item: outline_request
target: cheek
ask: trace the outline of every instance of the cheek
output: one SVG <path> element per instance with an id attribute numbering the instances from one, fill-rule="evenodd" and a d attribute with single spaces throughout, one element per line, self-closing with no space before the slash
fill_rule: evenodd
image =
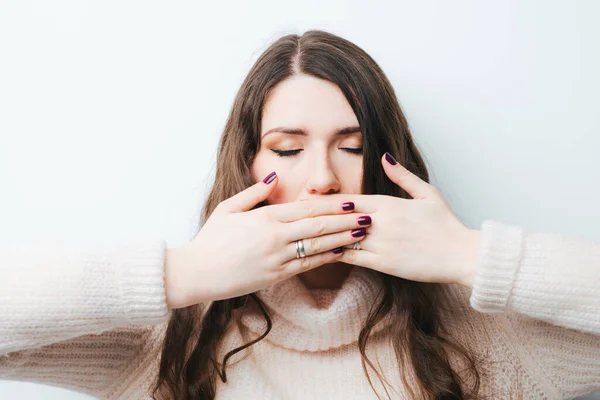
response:
<path id="1" fill-rule="evenodd" d="M 301 191 L 302 186 L 297 178 L 293 175 L 282 169 L 278 174 L 279 177 L 277 186 L 268 198 L 268 204 L 281 204 L 291 202 L 297 200 L 298 195 Z"/>
<path id="2" fill-rule="evenodd" d="M 267 199 L 267 203 L 270 204 L 281 204 L 286 203 L 288 202 L 285 197 L 284 193 L 282 192 L 280 187 L 278 185 L 278 187 Z"/>
<path id="3" fill-rule="evenodd" d="M 362 191 L 363 163 L 361 158 L 359 161 L 351 163 L 346 163 L 346 166 L 342 169 L 340 171 L 338 176 L 342 183 L 343 191 L 349 193 L 360 194 Z"/>
<path id="4" fill-rule="evenodd" d="M 286 194 L 291 191 L 287 187 L 289 184 L 286 172 L 282 166 L 280 165 L 261 150 L 256 155 L 251 167 L 252 176 L 255 182 L 261 181 L 274 170 L 278 173 L 278 182 L 277 186 L 267 200 L 267 204 L 280 204 L 288 202 Z"/>
<path id="5" fill-rule="evenodd" d="M 256 182 L 263 180 L 266 176 L 272 172 L 272 164 L 271 166 L 265 161 L 265 157 L 263 156 L 262 152 L 259 151 L 255 157 L 251 167 L 251 173 L 254 180 Z"/>

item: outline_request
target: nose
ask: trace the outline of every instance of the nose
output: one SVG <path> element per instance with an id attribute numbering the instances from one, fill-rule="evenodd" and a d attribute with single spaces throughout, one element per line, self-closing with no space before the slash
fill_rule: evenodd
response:
<path id="1" fill-rule="evenodd" d="M 339 192 L 341 184 L 331 164 L 331 162 L 327 156 L 309 161 L 311 164 L 308 169 L 308 176 L 306 180 L 306 189 L 309 194 L 331 194 Z"/>

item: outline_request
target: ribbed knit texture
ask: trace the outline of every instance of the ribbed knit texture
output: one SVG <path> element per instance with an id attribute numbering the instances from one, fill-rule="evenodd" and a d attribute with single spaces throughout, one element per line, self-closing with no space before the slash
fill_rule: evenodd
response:
<path id="1" fill-rule="evenodd" d="M 260 292 L 259 296 L 269 308 L 273 326 L 267 340 L 286 348 L 301 351 L 305 350 L 313 352 L 327 350 L 349 344 L 356 341 L 374 300 L 378 292 L 379 288 L 371 270 L 354 267 L 340 289 L 336 290 L 318 289 L 309 290 L 296 278 L 280 282 Z M 267 326 L 262 314 L 254 313 L 244 313 L 242 323 L 259 336 L 264 332 Z M 384 326 L 380 323 L 373 332 L 378 331 Z"/>
<path id="2" fill-rule="evenodd" d="M 170 313 L 166 306 L 164 286 L 164 241 L 160 240 L 107 246 L 79 247 L 65 245 L 0 244 L 0 378 L 36 382 L 72 389 L 105 399 L 149 399 L 149 389 L 155 381 L 162 342 Z M 451 284 L 453 306 L 464 308 L 460 318 L 449 325 L 451 334 L 472 345 L 476 351 L 487 354 L 489 378 L 483 382 L 480 393 L 492 399 L 562 399 L 600 390 L 600 244 L 542 233 L 529 234 L 518 228 L 487 220 L 482 224 L 479 260 L 472 290 Z M 380 288 L 375 272 L 356 266 L 339 290 L 308 290 L 296 276 L 259 292 L 272 317 L 273 327 L 268 336 L 245 353 L 234 356 L 227 365 L 228 383 L 218 382 L 217 399 L 376 399 L 363 371 L 357 343 L 359 332 Z M 392 399 L 408 398 L 400 379 L 395 355 L 383 331 L 376 330 L 367 347 L 369 357 L 395 388 L 389 393 Z M 264 332 L 265 320 L 251 303 L 240 320 L 254 338 Z M 234 324 L 218 348 L 219 357 L 246 341 Z M 375 374 L 370 375 L 379 394 L 387 398 Z"/>

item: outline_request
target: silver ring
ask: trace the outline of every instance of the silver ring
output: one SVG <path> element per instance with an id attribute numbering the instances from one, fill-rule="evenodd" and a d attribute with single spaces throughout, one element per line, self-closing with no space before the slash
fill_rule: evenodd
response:
<path id="1" fill-rule="evenodd" d="M 301 258 L 306 257 L 305 249 L 304 247 L 303 240 L 301 239 L 296 241 L 296 254 L 297 254 L 296 258 Z"/>
<path id="2" fill-rule="evenodd" d="M 354 242 L 353 249 L 356 250 L 361 250 L 361 247 L 359 242 Z"/>

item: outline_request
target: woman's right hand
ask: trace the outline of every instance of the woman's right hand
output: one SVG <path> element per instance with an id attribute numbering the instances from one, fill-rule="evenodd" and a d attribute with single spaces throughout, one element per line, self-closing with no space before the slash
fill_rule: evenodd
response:
<path id="1" fill-rule="evenodd" d="M 217 206 L 195 238 L 184 247 L 167 249 L 165 265 L 167 302 L 170 309 L 180 308 L 199 303 L 236 297 L 257 291 L 295 275 L 334 261 L 340 256 L 332 251 L 365 238 L 365 227 L 370 225 L 370 217 L 360 219 L 364 225 L 359 224 L 360 215 L 352 213 L 353 206 L 344 208 L 339 199 L 320 198 L 266 206 L 251 210 L 255 205 L 268 198 L 277 185 L 277 176 L 270 183 L 260 182 L 222 202 Z M 306 257 L 296 259 L 296 242 L 303 238 Z"/>

